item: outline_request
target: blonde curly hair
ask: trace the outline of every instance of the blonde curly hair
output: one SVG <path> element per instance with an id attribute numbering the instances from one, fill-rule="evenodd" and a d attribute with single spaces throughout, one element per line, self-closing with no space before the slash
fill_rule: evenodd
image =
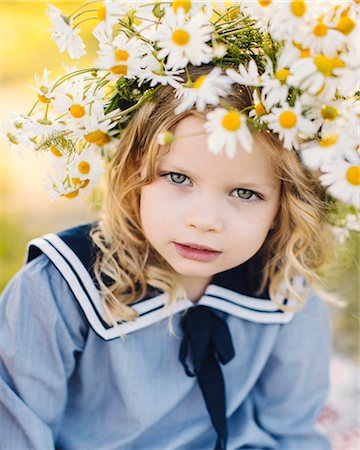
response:
<path id="1" fill-rule="evenodd" d="M 174 270 L 150 245 L 143 233 L 140 217 L 140 191 L 143 186 L 152 182 L 155 176 L 155 166 L 160 147 L 157 139 L 159 133 L 174 129 L 177 123 L 190 114 L 205 117 L 194 109 L 175 116 L 174 110 L 178 104 L 171 88 L 165 87 L 158 92 L 156 100 L 143 105 L 121 135 L 120 143 L 107 171 L 105 201 L 99 222 L 92 228 L 91 237 L 99 250 L 94 265 L 94 271 L 109 319 L 113 324 L 117 320 L 135 320 L 136 312 L 129 306 L 144 297 L 149 285 L 167 293 L 167 305 L 171 310 L 179 299 L 186 295 Z M 267 287 L 272 301 L 282 310 L 298 310 L 306 303 L 306 290 L 302 292 L 293 284 L 297 275 L 305 279 L 307 287 L 319 280 L 315 271 L 324 263 L 332 242 L 330 229 L 325 220 L 325 210 L 324 193 L 314 175 L 303 166 L 296 152 L 284 149 L 278 137 L 268 131 L 256 132 L 254 138 L 260 140 L 264 149 L 269 153 L 274 174 L 281 182 L 280 204 L 275 227 L 270 230 L 261 250 L 263 260 L 262 281 L 258 289 L 259 294 Z M 252 104 L 251 93 L 247 88 L 241 88 L 227 99 L 232 106 L 241 109 Z M 279 294 L 295 300 L 290 306 L 278 300 Z M 200 67 L 193 70 L 192 75 L 196 77 L 209 71 Z"/>

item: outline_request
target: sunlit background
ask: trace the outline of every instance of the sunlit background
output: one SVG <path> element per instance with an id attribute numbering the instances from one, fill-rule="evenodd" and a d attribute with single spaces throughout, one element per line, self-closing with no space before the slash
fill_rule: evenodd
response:
<path id="1" fill-rule="evenodd" d="M 92 220 L 97 217 L 94 209 L 86 199 L 70 200 L 63 198 L 51 202 L 42 186 L 47 167 L 41 156 L 29 153 L 21 155 L 10 149 L 1 141 L 0 177 L 1 183 L 0 250 L 0 291 L 23 263 L 26 245 L 30 239 L 48 232 L 52 232 Z M 360 412 L 357 397 L 359 388 L 355 372 L 360 362 L 359 347 L 359 237 L 353 234 L 345 247 L 339 248 L 337 266 L 323 274 L 327 288 L 336 292 L 339 298 L 347 303 L 343 308 L 329 306 L 333 324 L 335 355 L 333 365 L 333 386 L 332 399 L 337 405 L 329 407 L 323 419 L 326 423 L 337 423 L 339 429 L 337 436 L 333 438 L 333 444 L 335 449 L 360 450 L 358 423 L 356 417 Z M 60 55 L 50 36 L 50 23 L 45 13 L 47 2 L 16 1 L 0 3 L 0 21 L 1 109 L 0 113 L 2 121 L 9 110 L 27 114 L 35 100 L 35 92 L 29 87 L 35 85 L 34 73 L 42 74 L 44 67 L 51 69 L 54 77 L 62 71 L 61 61 L 68 66 L 75 64 L 67 55 Z M 66 13 L 73 11 L 82 2 L 71 2 L 52 2 Z M 91 23 L 83 28 L 82 37 L 86 40 L 91 40 Z M 347 397 L 349 403 L 345 406 L 339 406 L 340 397 Z M 340 416 L 349 415 L 346 420 L 342 417 L 334 418 L 334 414 Z M 94 54 L 88 58 L 89 66 L 94 58 Z"/>

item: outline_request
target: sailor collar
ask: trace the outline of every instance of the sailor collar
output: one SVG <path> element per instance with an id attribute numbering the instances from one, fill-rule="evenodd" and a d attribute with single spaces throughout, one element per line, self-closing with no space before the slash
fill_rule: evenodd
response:
<path id="1" fill-rule="evenodd" d="M 139 314 L 135 321 L 123 321 L 113 325 L 107 323 L 106 316 L 92 268 L 96 253 L 96 249 L 90 238 L 89 233 L 93 224 L 86 224 L 60 232 L 56 234 L 51 233 L 29 241 L 26 262 L 29 262 L 44 253 L 52 262 L 66 281 L 80 306 L 92 329 L 104 340 L 110 340 L 141 329 L 169 317 L 171 313 L 170 309 L 165 306 L 166 300 L 166 294 L 158 290 L 150 289 L 145 297 L 130 306 Z M 291 321 L 294 314 L 280 310 L 268 297 L 267 292 L 261 296 L 255 296 L 251 287 L 251 280 L 247 279 L 248 268 L 246 263 L 233 269 L 215 275 L 201 298 L 196 304 L 209 307 L 248 321 L 265 324 L 283 324 Z M 172 313 L 178 313 L 196 305 L 189 300 L 184 299 L 175 305 Z"/>

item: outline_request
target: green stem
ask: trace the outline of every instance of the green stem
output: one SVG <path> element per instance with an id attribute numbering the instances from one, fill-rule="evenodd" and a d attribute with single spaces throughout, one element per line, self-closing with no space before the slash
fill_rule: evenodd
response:
<path id="1" fill-rule="evenodd" d="M 88 17 L 90 18 L 86 18 L 80 21 L 80 22 L 73 26 L 74 31 L 77 27 L 78 27 L 83 23 L 89 20 L 99 20 L 98 17 Z"/>
<path id="2" fill-rule="evenodd" d="M 53 88 L 54 89 L 64 82 L 73 77 L 80 75 L 84 73 L 93 72 L 95 71 L 96 72 L 99 70 L 95 68 L 88 68 L 86 69 L 82 69 L 65 75 L 59 78 L 54 85 Z"/>
<path id="3" fill-rule="evenodd" d="M 69 17 L 71 17 L 83 8 L 89 5 L 94 3 L 98 3 L 98 0 L 93 0 L 88 2 L 87 2 L 83 4 L 78 8 L 76 9 L 71 13 Z"/>
<path id="4" fill-rule="evenodd" d="M 47 121 L 48 117 L 48 113 L 49 109 L 50 101 L 46 104 L 45 115 L 44 117 Z"/>
<path id="5" fill-rule="evenodd" d="M 36 107 L 40 101 L 38 100 L 37 100 L 27 115 L 27 116 L 31 116 L 31 115 Z"/>
<path id="6" fill-rule="evenodd" d="M 139 99 L 137 103 L 127 109 L 120 112 L 119 115 L 112 117 L 112 121 L 120 118 L 128 114 L 137 109 L 144 103 L 148 101 L 162 86 L 161 85 L 149 92 L 145 92 L 141 98 Z"/>
<path id="7" fill-rule="evenodd" d="M 72 19 L 73 20 L 74 20 L 78 17 L 84 14 L 86 14 L 90 12 L 96 12 L 99 10 L 97 9 L 88 9 L 90 10 L 86 10 L 79 13 L 75 15 Z"/>

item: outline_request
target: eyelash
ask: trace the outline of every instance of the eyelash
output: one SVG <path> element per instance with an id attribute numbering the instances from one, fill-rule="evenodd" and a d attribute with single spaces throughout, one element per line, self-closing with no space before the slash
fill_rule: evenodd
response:
<path id="1" fill-rule="evenodd" d="M 245 198 L 234 196 L 237 198 L 243 201 L 248 202 L 256 202 L 260 200 L 264 200 L 264 197 L 259 193 L 255 191 L 247 189 L 240 188 L 236 188 L 231 192 L 238 191 L 248 192 L 252 194 L 250 198 Z M 176 172 L 165 172 L 160 174 L 161 177 L 165 177 L 169 183 L 177 185 L 181 185 L 185 184 L 182 182 L 176 182 L 172 177 L 175 175 L 182 177 L 184 177 L 184 181 L 189 179 L 186 175 Z M 255 199 L 251 199 L 254 195 Z"/>

